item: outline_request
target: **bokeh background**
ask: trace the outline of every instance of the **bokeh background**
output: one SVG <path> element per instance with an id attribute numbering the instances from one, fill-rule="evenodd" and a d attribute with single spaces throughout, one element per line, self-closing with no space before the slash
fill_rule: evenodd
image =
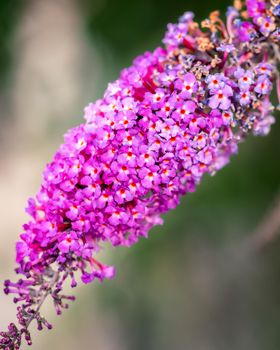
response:
<path id="1" fill-rule="evenodd" d="M 276 238 L 262 249 L 252 253 L 248 246 L 256 228 L 273 206 L 280 188 L 280 120 L 267 138 L 249 138 L 240 148 L 239 155 L 233 158 L 231 163 L 214 177 L 206 177 L 196 193 L 186 196 L 176 210 L 165 216 L 165 226 L 153 229 L 148 240 L 142 239 L 134 248 L 108 248 L 103 260 L 117 265 L 117 277 L 112 281 L 81 287 L 76 290 L 78 301 L 58 319 L 49 305 L 44 310 L 55 326 L 54 331 L 34 335 L 34 349 L 43 350 L 51 349 L 146 350 L 280 350 L 280 239 Z M 0 0 L 0 7 L 0 270 L 0 281 L 12 277 L 14 265 L 14 243 L 26 218 L 24 211 L 27 198 L 35 194 L 39 186 L 43 168 L 59 145 L 66 130 L 82 121 L 82 112 L 85 105 L 101 96 L 108 82 L 117 78 L 121 69 L 130 64 L 134 56 L 159 45 L 168 22 L 174 22 L 186 10 L 193 10 L 200 21 L 211 11 L 217 8 L 224 12 L 231 1 L 219 0 L 205 1 L 175 0 Z M 2 330 L 12 320 L 15 308 L 10 299 L 2 294 L 0 298 L 0 325 Z"/>

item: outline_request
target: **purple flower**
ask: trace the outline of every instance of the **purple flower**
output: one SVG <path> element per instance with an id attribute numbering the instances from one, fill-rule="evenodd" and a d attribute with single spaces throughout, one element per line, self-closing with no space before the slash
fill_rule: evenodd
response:
<path id="1" fill-rule="evenodd" d="M 61 237 L 60 237 L 58 245 L 59 250 L 63 253 L 69 253 L 67 252 L 72 251 L 74 252 L 78 250 L 80 246 L 79 242 L 78 241 L 78 237 L 75 231 L 73 231 L 71 232 L 66 234 Z"/>
<path id="2" fill-rule="evenodd" d="M 187 121 L 189 118 L 190 114 L 194 113 L 194 112 L 196 108 L 196 104 L 192 101 L 188 100 L 189 101 L 184 102 L 178 106 L 178 108 L 173 112 L 172 117 L 177 121 Z"/>
<path id="3" fill-rule="evenodd" d="M 251 93 L 248 91 L 241 91 L 240 95 L 239 96 L 240 105 L 242 106 L 246 106 L 246 105 L 250 104 L 251 100 Z"/>
<path id="4" fill-rule="evenodd" d="M 187 32 L 187 22 L 182 22 L 178 24 L 168 24 L 167 31 L 164 39 L 163 40 L 164 44 L 168 46 L 177 46 L 183 43 L 185 37 Z"/>
<path id="5" fill-rule="evenodd" d="M 258 26 L 259 24 L 259 29 L 261 33 L 265 36 L 267 36 L 273 31 L 276 29 L 276 25 L 274 21 L 271 17 L 267 16 L 263 17 L 259 17 L 257 21 Z"/>
<path id="6" fill-rule="evenodd" d="M 255 69 L 256 73 L 260 75 L 264 75 L 271 76 L 274 68 L 272 65 L 266 62 L 262 62 L 256 66 Z"/>
<path id="7" fill-rule="evenodd" d="M 249 42 L 255 39 L 257 35 L 257 33 L 255 27 L 252 23 L 248 22 L 239 22 L 238 29 L 238 35 L 242 43 L 243 42 Z"/>
<path id="8" fill-rule="evenodd" d="M 248 13 L 249 16 L 255 19 L 261 17 L 265 12 L 266 7 L 265 2 L 264 0 L 246 0 L 246 4 Z"/>
<path id="9" fill-rule="evenodd" d="M 222 73 L 217 74 L 210 75 L 206 78 L 206 82 L 208 85 L 208 89 L 211 90 L 217 90 L 223 88 L 225 85 L 225 83 L 227 80 L 224 74 Z"/>
<path id="10" fill-rule="evenodd" d="M 265 95 L 270 93 L 272 88 L 272 84 L 268 77 L 265 75 L 261 75 L 257 80 L 256 86 L 254 90 L 259 94 Z"/>
<path id="11" fill-rule="evenodd" d="M 254 125 L 254 134 L 257 135 L 265 136 L 270 132 L 271 126 L 271 125 L 275 123 L 275 119 L 273 116 L 269 115 L 270 116 L 266 116 L 263 120 L 256 120 L 255 124 Z"/>
<path id="12" fill-rule="evenodd" d="M 192 94 L 196 92 L 197 90 L 197 81 L 195 75 L 192 73 L 188 73 L 183 76 L 183 80 L 179 79 L 175 82 L 175 86 L 178 91 L 179 89 L 179 96 L 183 98 L 184 99 L 191 98 Z"/>
<path id="13" fill-rule="evenodd" d="M 82 277 L 82 281 L 86 284 L 90 283 L 91 282 L 96 278 L 102 281 L 106 278 L 112 279 L 115 275 L 115 271 L 114 267 L 108 266 L 105 265 L 100 263 L 94 259 L 92 259 L 91 262 L 92 271 L 90 273 L 86 272 L 85 271 Z"/>
<path id="14" fill-rule="evenodd" d="M 243 90 L 248 90 L 253 83 L 254 81 L 254 75 L 252 71 L 248 70 L 245 71 L 244 69 L 240 68 L 238 68 L 234 74 L 234 75 L 238 80 L 238 84 L 240 89 Z"/>
<path id="15" fill-rule="evenodd" d="M 147 92 L 145 96 L 146 101 L 149 101 L 152 108 L 153 109 L 157 109 L 161 108 L 162 104 L 164 103 L 165 97 L 165 93 L 163 89 L 156 89 L 155 93 Z"/>
<path id="16" fill-rule="evenodd" d="M 158 170 L 160 169 L 156 166 L 152 166 L 154 167 L 148 168 L 144 167 L 139 170 L 139 177 L 141 180 L 141 184 L 144 188 L 149 189 L 153 188 L 155 186 L 160 183 L 160 178 L 158 174 Z"/>
<path id="17" fill-rule="evenodd" d="M 227 126 L 228 125 L 230 125 L 233 119 L 233 113 L 229 111 L 223 111 L 222 116 L 221 114 L 222 118 L 223 124 Z"/>
<path id="18" fill-rule="evenodd" d="M 217 90 L 210 90 L 210 94 L 212 95 L 209 100 L 209 106 L 214 109 L 219 108 L 223 110 L 228 110 L 231 104 L 231 101 L 229 97 L 233 96 L 233 91 L 231 87 L 227 85 L 224 86 L 224 87 Z"/>
<path id="19" fill-rule="evenodd" d="M 186 12 L 179 18 L 179 22 L 182 23 L 187 23 L 192 21 L 194 17 L 194 13 L 189 11 L 187 12 Z"/>

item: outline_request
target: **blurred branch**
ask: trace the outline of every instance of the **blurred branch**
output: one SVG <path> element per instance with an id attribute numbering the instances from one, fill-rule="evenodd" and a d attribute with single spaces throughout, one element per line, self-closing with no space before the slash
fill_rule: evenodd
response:
<path id="1" fill-rule="evenodd" d="M 267 214 L 256 229 L 252 236 L 248 239 L 248 247 L 254 251 L 258 251 L 263 249 L 267 246 L 271 244 L 280 237 L 280 193 L 276 198 L 275 202 L 271 210 Z"/>

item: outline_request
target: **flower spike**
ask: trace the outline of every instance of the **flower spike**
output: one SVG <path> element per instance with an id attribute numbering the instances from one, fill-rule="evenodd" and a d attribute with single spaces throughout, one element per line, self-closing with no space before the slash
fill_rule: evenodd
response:
<path id="1" fill-rule="evenodd" d="M 41 316 L 40 309 L 45 299 L 50 296 L 59 315 L 75 297 L 62 295 L 64 282 L 69 279 L 72 287 L 77 285 L 76 276 L 80 274 L 83 283 L 115 277 L 115 270 L 95 258 L 103 241 L 109 242 L 114 246 L 130 246 L 136 243 L 140 237 L 146 237 L 153 226 L 163 223 L 160 215 L 176 207 L 184 194 L 194 191 L 205 173 L 213 175 L 228 163 L 231 156 L 237 152 L 238 145 L 248 134 L 267 135 L 274 121 L 273 112 L 274 108 L 269 99 L 275 81 L 279 95 L 280 88 L 277 66 L 279 62 L 279 26 L 280 6 L 278 0 L 247 0 L 245 4 L 238 0 L 228 10 L 226 24 L 221 20 L 218 12 L 212 12 L 209 18 L 202 22 L 202 28 L 195 22 L 193 13 L 186 12 L 176 24 L 169 24 L 163 42 L 165 46 L 137 57 L 132 66 L 122 71 L 119 79 L 109 85 L 102 99 L 88 105 L 85 109 L 85 123 L 68 131 L 65 140 L 44 172 L 41 188 L 35 198 L 28 201 L 27 211 L 32 219 L 23 226 L 23 232 L 16 246 L 17 273 L 23 276 L 15 283 L 6 280 L 4 289 L 5 293 L 14 295 L 14 300 L 18 305 L 18 326 L 10 324 L 7 332 L 0 332 L 0 349 L 19 349 L 23 338 L 31 345 L 31 338 L 28 328 L 32 321 L 37 322 L 38 329 L 46 328 L 51 329 L 51 325 Z"/>

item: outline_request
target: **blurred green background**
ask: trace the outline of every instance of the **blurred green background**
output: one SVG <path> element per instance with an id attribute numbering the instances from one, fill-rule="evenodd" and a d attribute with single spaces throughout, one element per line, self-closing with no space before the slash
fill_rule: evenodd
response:
<path id="1" fill-rule="evenodd" d="M 157 350 L 280 350 L 280 240 L 276 239 L 264 249 L 253 254 L 246 250 L 246 241 L 273 206 L 280 185 L 280 125 L 278 121 L 267 138 L 250 138 L 240 146 L 239 154 L 232 159 L 231 163 L 214 177 L 207 176 L 194 194 L 187 195 L 177 209 L 165 216 L 165 225 L 152 230 L 148 240 L 143 239 L 131 249 L 107 247 L 103 260 L 116 265 L 117 273 L 115 280 L 89 286 L 81 286 L 77 291 L 78 301 L 59 319 L 54 316 L 51 307 L 45 310 L 55 325 L 55 330 L 34 336 L 34 349 Z M 175 22 L 182 13 L 188 10 L 195 12 L 198 20 L 203 20 L 213 10 L 225 11 L 231 1 L 149 0 L 10 0 L 0 2 L 0 151 L 1 163 L 0 182 L 1 212 L 0 235 L 1 280 L 12 276 L 14 242 L 21 229 L 21 225 L 26 219 L 23 211 L 27 198 L 37 192 L 43 167 L 61 142 L 63 133 L 69 128 L 81 122 L 83 106 L 101 96 L 108 82 L 117 78 L 121 69 L 129 65 L 134 57 L 159 45 L 168 22 Z M 3 294 L 0 299 L 1 315 L 0 324 L 3 328 L 10 319 L 13 309 Z"/>

